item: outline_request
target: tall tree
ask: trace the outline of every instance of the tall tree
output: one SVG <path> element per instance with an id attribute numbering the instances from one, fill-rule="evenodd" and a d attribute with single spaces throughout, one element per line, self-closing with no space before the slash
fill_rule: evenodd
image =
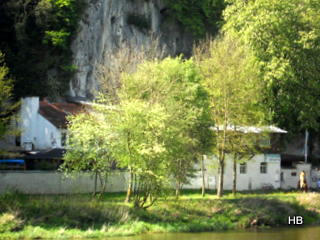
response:
<path id="1" fill-rule="evenodd" d="M 178 197 L 183 184 L 187 183 L 189 177 L 193 174 L 194 164 L 201 156 L 209 151 L 213 141 L 213 134 L 208 130 L 212 123 L 209 112 L 209 107 L 208 94 L 202 86 L 199 69 L 192 60 L 185 61 L 180 58 L 167 58 L 160 62 L 150 62 L 140 66 L 139 70 L 135 74 L 126 76 L 123 80 L 124 88 L 126 88 L 126 93 L 133 97 L 141 99 L 153 103 L 161 104 L 170 118 L 166 121 L 165 144 L 167 151 L 167 160 L 170 167 L 168 171 L 175 180 L 176 186 L 176 193 Z"/>
<path id="2" fill-rule="evenodd" d="M 68 133 L 68 150 L 64 156 L 64 162 L 60 169 L 64 170 L 67 173 L 78 173 L 82 171 L 92 171 L 95 175 L 94 195 L 97 193 L 97 182 L 99 177 L 102 186 L 102 190 L 104 190 L 106 186 L 107 178 L 112 166 L 113 160 L 109 152 L 107 151 L 109 143 L 108 138 L 105 137 L 102 127 L 104 119 L 100 115 L 93 112 L 86 112 L 75 115 L 69 116 Z"/>
<path id="3" fill-rule="evenodd" d="M 173 178 L 176 182 L 178 193 L 182 184 L 187 182 L 188 178 L 193 171 L 194 163 L 198 156 L 208 152 L 213 133 L 207 130 L 212 125 L 208 107 L 208 96 L 202 85 L 199 70 L 192 60 L 182 60 L 182 58 L 168 58 L 161 61 L 159 60 L 147 61 L 138 66 L 137 71 L 130 74 L 124 72 L 121 76 L 121 85 L 117 92 L 116 101 L 110 101 L 110 97 L 104 94 L 100 95 L 99 104 L 94 104 L 91 114 L 81 114 L 71 118 L 70 135 L 70 149 L 65 158 L 72 164 L 81 164 L 82 160 L 85 168 L 100 160 L 105 165 L 104 156 L 110 156 L 118 162 L 119 166 L 126 168 L 130 171 L 128 189 L 127 200 L 132 199 L 136 207 L 146 208 L 152 205 L 159 195 L 170 183 Z"/>
<path id="4" fill-rule="evenodd" d="M 215 135 L 216 145 L 214 150 L 214 154 L 218 160 L 219 170 L 219 180 L 217 194 L 220 198 L 223 194 L 223 180 L 226 158 L 226 154 L 232 152 L 232 147 L 237 139 L 240 132 L 233 129 L 234 127 L 256 125 L 260 125 L 265 118 L 264 109 L 260 103 L 262 90 L 256 65 L 248 50 L 237 41 L 229 36 L 222 36 L 213 41 L 207 42 L 195 50 L 195 56 L 200 65 L 202 74 L 205 79 L 205 85 L 210 96 L 210 104 L 211 115 L 215 125 L 213 128 Z"/>
<path id="5" fill-rule="evenodd" d="M 127 99 L 122 99 L 118 105 L 109 107 L 102 105 L 95 108 L 95 111 L 103 117 L 104 121 L 100 123 L 100 130 L 103 135 L 105 140 L 108 144 L 107 148 L 110 155 L 116 160 L 120 167 L 128 168 L 130 172 L 130 177 L 128 187 L 127 201 L 133 197 L 133 202 L 136 207 L 142 207 L 146 208 L 154 203 L 161 191 L 166 185 L 168 177 L 167 177 L 166 148 L 164 145 L 164 135 L 166 124 L 165 124 L 167 117 L 162 106 L 158 104 L 152 104 L 136 99 L 131 98 Z"/>
<path id="6" fill-rule="evenodd" d="M 295 132 L 306 128 L 318 130 L 319 126 L 320 111 L 318 110 L 320 106 L 320 70 L 319 66 L 320 60 L 320 2 L 316 0 L 254 0 L 247 1 L 237 0 L 229 0 L 230 3 L 224 13 L 225 21 L 224 30 L 238 38 L 250 47 L 259 63 L 259 70 L 261 71 L 265 86 L 265 100 L 273 114 L 273 118 L 278 125 Z"/>

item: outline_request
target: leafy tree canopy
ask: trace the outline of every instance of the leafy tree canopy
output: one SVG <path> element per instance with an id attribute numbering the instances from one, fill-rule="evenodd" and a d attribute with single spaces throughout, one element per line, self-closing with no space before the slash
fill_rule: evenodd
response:
<path id="1" fill-rule="evenodd" d="M 206 92 L 202 87 L 198 69 L 192 60 L 183 60 L 179 58 L 167 58 L 161 61 L 156 60 L 143 62 L 134 73 L 128 74 L 124 73 L 121 77 L 121 86 L 117 93 L 117 101 L 110 101 L 109 96 L 101 96 L 97 104 L 93 104 L 93 111 L 88 114 L 82 114 L 72 118 L 70 128 L 70 148 L 65 159 L 72 165 L 87 167 L 90 162 L 105 158 L 100 153 L 113 157 L 121 167 L 128 168 L 135 177 L 132 177 L 134 202 L 136 206 L 144 207 L 148 199 L 151 205 L 172 178 L 181 183 L 186 182 L 187 176 L 193 169 L 194 162 L 198 155 L 208 153 L 213 134 L 207 129 L 211 124 Z"/>
<path id="2" fill-rule="evenodd" d="M 215 132 L 215 139 L 214 154 L 218 162 L 220 171 L 219 175 L 218 196 L 222 196 L 223 188 L 223 178 L 226 155 L 227 153 L 247 155 L 254 151 L 255 146 L 252 143 L 251 138 L 244 138 L 238 128 L 244 126 L 258 126 L 264 124 L 268 114 L 261 103 L 262 95 L 262 87 L 258 69 L 257 68 L 257 63 L 253 57 L 250 50 L 238 41 L 227 35 L 218 37 L 213 41 L 206 42 L 195 49 L 195 58 L 198 62 L 204 79 L 204 83 L 209 94 L 211 115 L 215 125 L 212 130 Z"/>
<path id="3" fill-rule="evenodd" d="M 13 86 L 12 81 L 8 76 L 9 70 L 6 66 L 4 62 L 4 56 L 0 51 L 0 138 L 8 131 L 11 117 L 12 117 L 13 112 L 12 112 L 17 106 L 17 104 L 13 104 L 12 99 L 13 94 L 12 92 Z"/>
<path id="4" fill-rule="evenodd" d="M 251 0 L 247 1 L 237 0 L 229 0 L 230 4 L 224 13 L 226 23 L 223 30 L 234 35 L 250 46 L 254 53 L 255 57 L 259 62 L 259 67 L 262 74 L 266 90 L 265 93 L 265 101 L 273 113 L 273 118 L 278 125 L 290 130 L 297 131 L 304 128 L 319 129 L 318 121 L 320 114 L 319 108 L 320 106 L 320 70 L 319 66 L 320 58 L 320 2 L 316 0 Z"/>

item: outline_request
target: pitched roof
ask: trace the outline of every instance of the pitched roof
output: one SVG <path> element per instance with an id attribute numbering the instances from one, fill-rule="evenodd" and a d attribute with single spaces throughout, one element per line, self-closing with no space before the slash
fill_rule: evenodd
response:
<path id="1" fill-rule="evenodd" d="M 76 114 L 79 113 L 84 110 L 84 106 L 82 104 L 72 103 L 50 103 L 46 101 L 40 101 L 39 106 L 39 113 L 56 127 L 59 128 L 65 129 L 67 126 L 67 116 L 72 114 Z"/>

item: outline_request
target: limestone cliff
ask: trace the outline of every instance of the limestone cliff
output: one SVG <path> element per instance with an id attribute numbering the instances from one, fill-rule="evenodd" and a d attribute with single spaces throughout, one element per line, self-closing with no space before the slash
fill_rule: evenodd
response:
<path id="1" fill-rule="evenodd" d="M 72 44 L 73 60 L 73 64 L 78 68 L 73 80 L 70 83 L 70 91 L 69 95 L 73 97 L 83 97 L 88 99 L 92 98 L 95 90 L 98 89 L 98 82 L 96 78 L 97 66 L 100 64 L 110 64 L 113 60 L 110 53 L 124 44 L 126 44 L 131 48 L 137 49 L 139 46 L 150 43 L 151 39 L 158 38 L 161 47 L 165 47 L 168 55 L 176 55 L 182 53 L 186 55 L 190 54 L 193 42 L 191 33 L 185 30 L 181 25 L 171 18 L 165 5 L 162 0 L 88 0 L 88 5 L 80 23 L 80 28 L 78 33 Z"/>

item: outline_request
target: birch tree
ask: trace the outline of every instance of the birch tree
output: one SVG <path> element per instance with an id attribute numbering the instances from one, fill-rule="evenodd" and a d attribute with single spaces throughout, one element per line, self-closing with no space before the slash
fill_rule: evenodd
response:
<path id="1" fill-rule="evenodd" d="M 243 46 L 236 40 L 228 36 L 219 36 L 216 40 L 207 42 L 195 49 L 195 57 L 200 66 L 206 88 L 210 96 L 210 107 L 212 119 L 216 125 L 212 128 L 215 134 L 215 142 L 214 155 L 217 159 L 219 168 L 219 177 L 217 191 L 219 197 L 223 196 L 223 188 L 224 184 L 223 179 L 225 168 L 226 154 L 233 152 L 232 145 L 236 144 L 239 132 L 234 130 L 233 127 L 255 125 L 260 125 L 265 117 L 264 111 L 262 105 L 260 104 L 262 88 L 259 77 L 256 64 L 253 60 L 248 49 Z"/>

